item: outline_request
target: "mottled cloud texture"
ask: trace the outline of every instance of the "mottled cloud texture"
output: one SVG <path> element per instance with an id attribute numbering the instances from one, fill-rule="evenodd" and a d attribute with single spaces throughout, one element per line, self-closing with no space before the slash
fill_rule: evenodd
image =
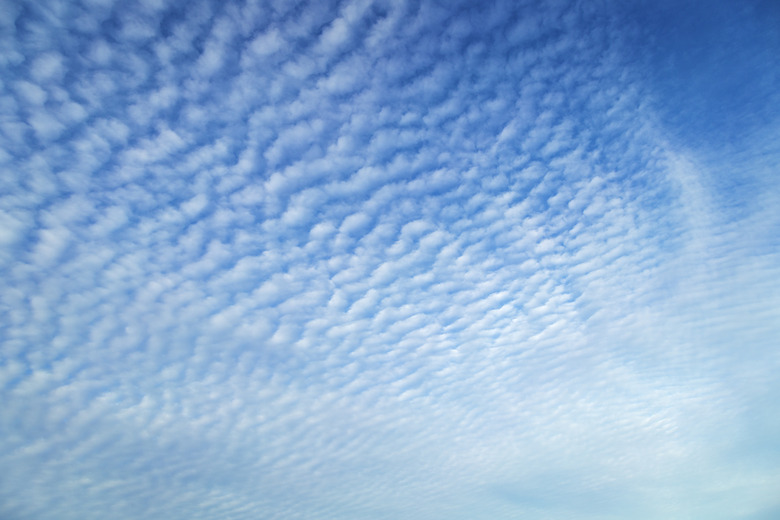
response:
<path id="1" fill-rule="evenodd" d="M 184 519 L 774 519 L 780 511 L 780 228 L 778 71 L 778 12 L 766 2 L 725 7 L 699 24 L 665 22 L 697 17 L 674 8 L 595 2 L 451 2 L 387 0 L 323 1 L 8 0 L 0 4 L 0 466 L 0 517 L 11 520 Z M 717 63 L 742 63 L 740 83 L 719 69 Z M 683 86 L 721 82 L 730 88 L 686 92 Z M 708 45 L 712 34 L 728 38 L 728 45 Z"/>

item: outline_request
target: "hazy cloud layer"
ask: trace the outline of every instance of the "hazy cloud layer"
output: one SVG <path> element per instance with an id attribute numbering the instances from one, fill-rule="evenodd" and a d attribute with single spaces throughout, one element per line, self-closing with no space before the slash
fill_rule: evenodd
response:
<path id="1" fill-rule="evenodd" d="M 636 49 L 644 34 L 636 16 L 583 2 L 566 2 L 300 1 L 193 2 L 84 0 L 4 3 L 0 43 L 0 517 L 14 519 L 234 519 L 769 518 L 778 508 L 779 471 L 780 203 L 777 169 L 778 108 L 768 104 L 742 147 L 701 146 L 662 112 L 665 91 L 645 75 L 658 59 Z M 749 52 L 780 50 L 780 42 L 758 10 L 743 9 L 733 31 Z M 738 25 L 748 19 L 765 32 Z"/>

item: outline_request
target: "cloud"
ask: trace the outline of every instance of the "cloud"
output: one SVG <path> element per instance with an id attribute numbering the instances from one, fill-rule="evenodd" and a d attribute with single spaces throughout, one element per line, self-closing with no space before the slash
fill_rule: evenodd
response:
<path id="1" fill-rule="evenodd" d="M 703 513 L 710 517 L 760 516 L 776 506 L 775 436 L 778 301 L 773 123 L 756 136 L 753 155 L 718 153 L 673 140 L 635 57 L 630 21 L 620 9 L 586 8 L 569 2 L 436 5 L 432 2 L 197 2 L 183 6 L 154 2 L 50 2 L 11 8 L 0 38 L 4 92 L 0 98 L 0 178 L 0 400 L 0 515 L 16 518 L 196 518 L 548 518 L 664 518 Z M 747 182 L 738 190 L 722 188 L 733 170 Z"/>

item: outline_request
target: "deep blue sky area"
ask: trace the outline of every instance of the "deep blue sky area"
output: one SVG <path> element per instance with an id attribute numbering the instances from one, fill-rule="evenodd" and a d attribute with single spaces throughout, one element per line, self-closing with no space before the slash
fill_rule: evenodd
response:
<path id="1" fill-rule="evenodd" d="M 780 208 L 780 7 L 774 1 L 604 1 L 260 0 L 190 1 L 150 0 L 0 0 L 0 498 L 1 520 L 311 520 L 775 519 L 780 511 Z"/>
<path id="2" fill-rule="evenodd" d="M 750 202 L 763 187 L 755 181 L 756 169 L 765 163 L 767 157 L 778 153 L 776 129 L 780 120 L 780 96 L 776 87 L 780 82 L 780 5 L 773 1 L 727 2 L 688 1 L 684 2 L 636 2 L 627 2 L 622 8 L 625 18 L 635 31 L 629 31 L 628 55 L 634 60 L 635 68 L 642 76 L 655 114 L 670 138 L 700 155 L 710 171 L 710 182 L 724 204 L 740 204 L 743 210 L 749 210 Z"/>
<path id="3" fill-rule="evenodd" d="M 780 46 L 780 8 L 776 2 L 709 2 L 703 1 L 663 2 L 629 2 L 626 7 L 627 15 L 637 25 L 636 52 L 654 95 L 658 97 L 659 114 L 669 126 L 694 145 L 716 148 L 734 144 L 744 147 L 755 133 L 776 122 L 779 114 L 777 89 L 780 61 L 776 51 Z"/>

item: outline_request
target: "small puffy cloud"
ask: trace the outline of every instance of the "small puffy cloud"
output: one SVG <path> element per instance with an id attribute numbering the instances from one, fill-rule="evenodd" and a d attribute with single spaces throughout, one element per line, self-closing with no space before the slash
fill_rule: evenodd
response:
<path id="1" fill-rule="evenodd" d="M 63 62 L 64 58 L 60 53 L 52 52 L 40 56 L 32 63 L 30 73 L 33 79 L 39 83 L 46 83 L 52 81 L 61 80 L 65 70 Z"/>

